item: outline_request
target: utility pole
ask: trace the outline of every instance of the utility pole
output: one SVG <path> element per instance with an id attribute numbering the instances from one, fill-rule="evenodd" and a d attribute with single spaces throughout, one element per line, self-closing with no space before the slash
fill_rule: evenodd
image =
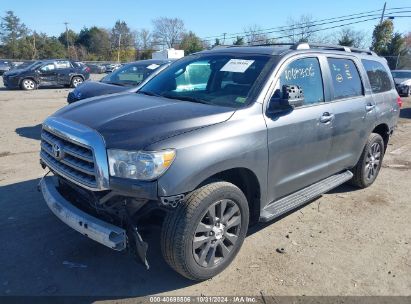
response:
<path id="1" fill-rule="evenodd" d="M 36 59 L 37 57 L 36 42 L 36 31 L 34 31 L 33 34 L 33 59 Z"/>
<path id="2" fill-rule="evenodd" d="M 223 45 L 225 45 L 225 41 L 226 35 L 228 33 L 223 33 Z"/>
<path id="3" fill-rule="evenodd" d="M 118 64 L 120 61 L 120 56 L 121 40 L 121 33 L 119 33 L 118 44 L 118 52 L 117 56 L 118 54 L 117 58 Z"/>
<path id="4" fill-rule="evenodd" d="M 69 49 L 69 45 L 68 30 L 68 22 L 64 22 L 66 29 L 66 38 L 67 52 L 67 56 L 69 60 L 70 57 Z"/>
<path id="5" fill-rule="evenodd" d="M 381 25 L 382 23 L 384 18 L 386 7 L 386 3 L 385 1 L 383 8 L 381 17 L 380 22 Z"/>

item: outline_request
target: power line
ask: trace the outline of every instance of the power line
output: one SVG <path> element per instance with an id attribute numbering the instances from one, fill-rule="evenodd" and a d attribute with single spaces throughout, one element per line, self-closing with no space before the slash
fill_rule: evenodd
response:
<path id="1" fill-rule="evenodd" d="M 283 36 L 275 37 L 270 38 L 272 39 L 280 39 L 287 38 L 304 34 L 309 34 L 321 31 L 338 28 L 350 25 L 366 22 L 379 19 L 381 17 L 373 17 L 375 18 L 371 18 L 364 20 L 362 20 L 334 26 L 323 28 L 313 30 L 305 32 L 300 32 L 300 33 Z M 257 40 L 253 42 L 264 42 L 267 40 L 263 39 L 265 40 Z"/>
<path id="2" fill-rule="evenodd" d="M 263 34 L 279 32 L 283 32 L 300 28 L 303 28 L 308 26 L 312 27 L 322 25 L 341 22 L 355 19 L 359 19 L 367 17 L 376 16 L 380 16 L 381 9 L 369 11 L 364 12 L 336 17 L 322 19 L 313 21 L 303 26 L 297 27 L 295 25 L 281 26 L 254 31 L 253 34 Z M 201 40 L 204 41 L 211 41 L 215 39 L 207 39 L 210 38 L 217 38 L 225 36 L 230 39 L 236 38 L 236 36 L 248 36 L 253 35 L 246 31 L 242 31 L 244 32 L 230 33 L 228 37 L 226 33 L 220 35 L 203 37 Z M 392 11 L 404 9 L 411 9 L 411 7 L 398 7 L 396 8 L 387 8 L 386 11 Z M 327 21 L 331 21 L 333 20 L 337 20 L 332 22 L 324 22 Z M 404 13 L 402 12 L 394 12 L 397 13 Z M 370 14 L 374 12 L 376 14 Z M 387 13 L 387 15 L 391 13 Z"/>

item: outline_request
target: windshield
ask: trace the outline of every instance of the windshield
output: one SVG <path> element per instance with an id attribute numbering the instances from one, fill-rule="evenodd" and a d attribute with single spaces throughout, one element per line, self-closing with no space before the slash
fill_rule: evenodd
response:
<path id="1" fill-rule="evenodd" d="M 261 55 L 236 55 L 232 54 L 202 55 L 200 54 L 187 57 L 176 62 L 164 71 L 148 82 L 138 93 L 159 96 L 187 101 L 239 108 L 244 106 L 250 103 L 249 96 L 252 88 L 270 57 Z"/>
<path id="2" fill-rule="evenodd" d="M 44 63 L 40 61 L 36 61 L 32 63 L 27 65 L 24 65 L 24 62 L 22 65 L 21 64 L 19 68 L 24 69 L 34 69 L 42 65 Z"/>
<path id="3" fill-rule="evenodd" d="M 130 86 L 135 86 L 139 84 L 151 74 L 160 67 L 160 64 L 148 63 L 146 64 L 132 64 L 126 65 L 114 71 L 113 73 L 109 74 L 102 79 L 101 82 L 119 85 Z"/>
<path id="4" fill-rule="evenodd" d="M 411 80 L 411 71 L 394 71 L 396 72 L 392 72 L 393 77 L 396 78 L 410 78 Z"/>

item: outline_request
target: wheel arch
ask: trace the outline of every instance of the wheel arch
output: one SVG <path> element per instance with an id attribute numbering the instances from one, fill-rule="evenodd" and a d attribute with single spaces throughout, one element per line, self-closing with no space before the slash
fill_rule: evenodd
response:
<path id="1" fill-rule="evenodd" d="M 390 135 L 390 130 L 387 124 L 385 123 L 381 123 L 377 125 L 376 125 L 373 130 L 372 133 L 376 133 L 380 135 L 383 139 L 384 143 L 384 148 L 386 151 Z"/>
<path id="2" fill-rule="evenodd" d="M 31 76 L 24 76 L 20 78 L 20 79 L 18 84 L 20 88 L 21 86 L 23 81 L 27 79 L 29 79 L 33 81 L 34 81 L 37 86 L 39 85 L 39 81 L 37 81 L 35 77 Z"/>
<path id="3" fill-rule="evenodd" d="M 249 207 L 250 215 L 250 223 L 256 223 L 260 217 L 261 189 L 260 183 L 254 172 L 247 168 L 241 167 L 237 167 L 221 171 L 216 173 L 202 181 L 196 188 L 196 189 L 204 185 L 216 180 L 224 181 L 232 183 L 236 186 L 243 192 L 247 199 Z"/>

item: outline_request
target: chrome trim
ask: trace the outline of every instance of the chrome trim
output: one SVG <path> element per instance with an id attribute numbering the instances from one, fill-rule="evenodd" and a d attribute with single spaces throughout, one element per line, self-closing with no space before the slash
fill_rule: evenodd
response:
<path id="1" fill-rule="evenodd" d="M 92 150 L 94 159 L 94 165 L 96 181 L 96 187 L 87 186 L 75 180 L 71 177 L 64 174 L 60 170 L 56 170 L 56 173 L 60 174 L 71 181 L 90 190 L 96 191 L 109 189 L 109 173 L 106 148 L 103 137 L 93 129 L 70 120 L 52 116 L 46 119 L 43 123 L 43 128 L 47 131 L 75 144 Z M 46 160 L 42 160 L 53 169 L 56 169 L 49 164 Z M 66 152 L 67 154 L 71 154 L 70 152 Z"/>
<path id="2" fill-rule="evenodd" d="M 123 228 L 118 227 L 94 217 L 82 211 L 74 206 L 69 202 L 57 191 L 53 177 L 49 176 L 42 179 L 40 183 L 40 187 L 47 205 L 56 216 L 63 222 L 75 230 L 95 241 L 115 250 L 120 251 L 126 249 L 126 232 Z"/>

